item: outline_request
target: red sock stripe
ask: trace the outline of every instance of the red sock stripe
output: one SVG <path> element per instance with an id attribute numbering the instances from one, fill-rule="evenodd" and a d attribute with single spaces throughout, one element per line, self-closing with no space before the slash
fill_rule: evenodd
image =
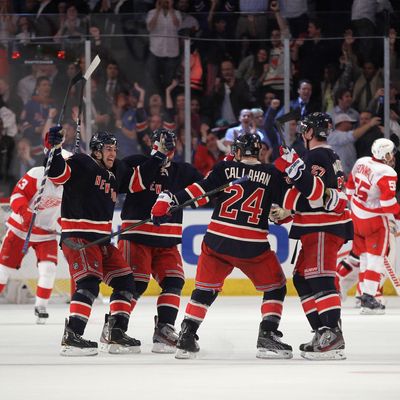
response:
<path id="1" fill-rule="evenodd" d="M 191 301 L 187 304 L 185 318 L 193 319 L 199 321 L 203 321 L 206 315 L 208 308 L 208 306 L 203 304 L 195 303 Z"/>
<path id="2" fill-rule="evenodd" d="M 340 298 L 338 294 L 331 294 L 315 300 L 316 306 L 319 314 L 326 312 L 330 310 L 339 308 L 341 307 L 341 303 Z"/>
<path id="3" fill-rule="evenodd" d="M 110 311 L 111 315 L 117 314 L 120 313 L 125 313 L 129 315 L 131 311 L 131 306 L 132 306 L 131 302 L 129 302 L 121 300 L 113 300 L 110 304 Z"/>
<path id="4" fill-rule="evenodd" d="M 43 299 L 49 299 L 51 295 L 52 291 L 52 289 L 44 288 L 38 286 L 36 292 L 36 296 Z"/>
<path id="5" fill-rule="evenodd" d="M 89 304 L 81 302 L 75 301 L 71 301 L 70 306 L 70 314 L 73 315 L 77 315 L 84 318 L 88 319 L 90 317 L 91 309 L 92 308 Z"/>
<path id="6" fill-rule="evenodd" d="M 157 307 L 164 306 L 171 307 L 176 309 L 179 310 L 180 302 L 180 296 L 175 294 L 171 294 L 169 293 L 167 294 L 163 294 L 159 295 L 157 302 Z"/>
<path id="7" fill-rule="evenodd" d="M 367 280 L 380 283 L 380 279 L 381 279 L 380 273 L 374 271 L 368 270 L 366 271 L 365 271 L 363 279 L 364 281 Z"/>
<path id="8" fill-rule="evenodd" d="M 302 301 L 302 305 L 305 315 L 306 315 L 312 312 L 316 312 L 317 310 L 317 308 L 314 297 L 309 297 L 307 299 L 303 300 Z"/>
<path id="9" fill-rule="evenodd" d="M 267 300 L 262 303 L 261 308 L 262 318 L 264 318 L 269 315 L 282 316 L 283 304 L 281 301 L 271 300 Z"/>
<path id="10" fill-rule="evenodd" d="M 131 313 L 135 307 L 137 303 L 137 300 L 136 299 L 132 299 L 131 301 L 130 308 Z"/>

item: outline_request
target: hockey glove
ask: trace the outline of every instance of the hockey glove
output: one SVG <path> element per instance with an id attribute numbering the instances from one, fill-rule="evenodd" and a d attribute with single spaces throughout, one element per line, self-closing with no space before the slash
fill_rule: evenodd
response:
<path id="1" fill-rule="evenodd" d="M 171 215 L 169 212 L 171 208 L 175 203 L 172 198 L 172 194 L 168 191 L 162 191 L 159 195 L 156 201 L 151 210 L 151 215 L 154 225 L 159 226 L 164 223 L 168 221 Z"/>
<path id="2" fill-rule="evenodd" d="M 169 156 L 172 154 L 175 149 L 176 145 L 174 137 L 171 135 L 167 135 L 161 134 L 159 142 L 157 139 L 153 144 L 151 154 L 151 156 L 153 156 L 163 161 Z"/>
<path id="3" fill-rule="evenodd" d="M 338 189 L 327 188 L 325 191 L 324 206 L 324 208 L 328 211 L 334 212 L 335 213 L 342 214 L 346 208 L 347 206 L 348 199 L 346 194 L 340 190 Z"/>
<path id="4" fill-rule="evenodd" d="M 25 230 L 28 230 L 32 219 L 33 214 L 31 210 L 29 208 L 25 207 L 21 207 L 18 211 L 18 214 L 21 216 L 22 220 L 22 225 Z"/>
<path id="5" fill-rule="evenodd" d="M 231 153 L 227 154 L 224 158 L 223 161 L 233 161 L 235 159 L 235 155 Z"/>
<path id="6" fill-rule="evenodd" d="M 62 127 L 61 125 L 58 125 L 51 127 L 45 136 L 45 147 L 49 150 L 53 147 L 60 148 L 63 140 Z"/>
<path id="7" fill-rule="evenodd" d="M 305 167 L 304 161 L 300 159 L 298 155 L 294 149 L 288 149 L 281 146 L 280 149 L 280 156 L 275 160 L 274 164 L 277 169 L 282 172 L 286 172 L 289 178 L 296 180 L 300 178 Z"/>

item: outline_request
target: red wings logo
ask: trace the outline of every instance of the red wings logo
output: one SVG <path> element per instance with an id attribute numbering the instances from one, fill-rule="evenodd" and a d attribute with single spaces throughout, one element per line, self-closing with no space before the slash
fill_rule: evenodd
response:
<path id="1" fill-rule="evenodd" d="M 56 207 L 60 206 L 61 202 L 61 199 L 59 198 L 42 198 L 39 204 L 38 210 L 44 210 L 49 208 Z"/>

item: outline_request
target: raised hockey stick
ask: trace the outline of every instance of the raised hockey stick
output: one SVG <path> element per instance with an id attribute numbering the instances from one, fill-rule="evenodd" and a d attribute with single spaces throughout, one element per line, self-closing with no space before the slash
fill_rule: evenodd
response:
<path id="1" fill-rule="evenodd" d="M 93 246 L 98 245 L 118 235 L 152 221 L 151 217 L 146 219 L 142 220 L 130 225 L 95 241 L 84 244 L 79 244 L 68 238 L 64 239 L 63 242 L 66 246 L 74 250 L 82 250 Z M 169 212 L 173 213 L 186 207 L 206 197 L 209 197 L 222 191 L 231 186 L 242 183 L 248 180 L 249 178 L 246 174 L 245 176 L 224 184 L 210 191 L 198 196 L 188 200 L 182 204 L 172 207 Z"/>
<path id="2" fill-rule="evenodd" d="M 283 125 L 287 122 L 291 120 L 296 120 L 300 119 L 301 115 L 299 109 L 296 109 L 284 114 L 275 120 L 275 126 L 276 128 L 281 141 L 282 146 L 286 148 L 288 147 L 285 140 L 284 136 L 284 132 Z"/>
<path id="3" fill-rule="evenodd" d="M 398 296 L 400 296 L 400 280 L 397 276 L 391 264 L 386 256 L 384 258 L 384 264 L 387 274 L 387 275 L 393 286 Z"/>
<path id="4" fill-rule="evenodd" d="M 75 149 L 75 153 L 79 152 L 80 147 L 81 127 L 81 118 L 83 103 L 83 97 L 85 85 L 89 79 L 100 63 L 101 61 L 100 57 L 97 55 L 93 60 L 85 73 L 83 77 L 81 86 L 80 91 L 79 101 L 78 114 L 76 124 L 77 124 L 76 129 Z"/>
<path id="5" fill-rule="evenodd" d="M 22 251 L 23 254 L 26 254 L 28 250 L 30 238 L 34 225 L 38 211 L 39 204 L 40 204 L 43 193 L 47 179 L 49 171 L 55 151 L 55 146 L 49 151 L 43 177 L 38 190 L 38 194 L 34 204 L 33 213 L 23 246 Z M 63 120 L 70 91 L 73 86 L 83 78 L 82 73 L 80 72 L 70 79 L 64 99 L 62 107 L 58 118 L 57 125 L 60 125 Z"/>

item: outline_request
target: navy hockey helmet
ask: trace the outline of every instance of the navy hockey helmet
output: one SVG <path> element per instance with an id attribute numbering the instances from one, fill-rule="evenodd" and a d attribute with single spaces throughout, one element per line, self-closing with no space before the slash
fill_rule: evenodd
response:
<path id="1" fill-rule="evenodd" d="M 246 133 L 236 138 L 232 145 L 232 150 L 235 155 L 238 149 L 242 150 L 241 151 L 241 156 L 247 156 L 258 157 L 260 151 L 262 147 L 261 139 L 259 135 L 255 133 Z"/>
<path id="2" fill-rule="evenodd" d="M 117 146 L 117 140 L 114 134 L 104 131 L 99 131 L 94 134 L 91 139 L 89 145 L 91 151 L 101 151 L 104 145 L 108 144 Z"/>
<path id="3" fill-rule="evenodd" d="M 175 131 L 164 128 L 159 128 L 155 130 L 154 130 L 152 134 L 151 139 L 152 143 L 157 142 L 155 141 L 160 142 L 166 138 L 167 137 L 171 138 L 174 142 L 176 139 Z"/>
<path id="4" fill-rule="evenodd" d="M 298 124 L 298 133 L 303 134 L 307 132 L 308 130 L 312 128 L 314 133 L 315 137 L 320 138 L 326 140 L 330 133 L 332 129 L 332 119 L 328 114 L 320 112 L 315 112 L 308 115 L 303 118 Z"/>

